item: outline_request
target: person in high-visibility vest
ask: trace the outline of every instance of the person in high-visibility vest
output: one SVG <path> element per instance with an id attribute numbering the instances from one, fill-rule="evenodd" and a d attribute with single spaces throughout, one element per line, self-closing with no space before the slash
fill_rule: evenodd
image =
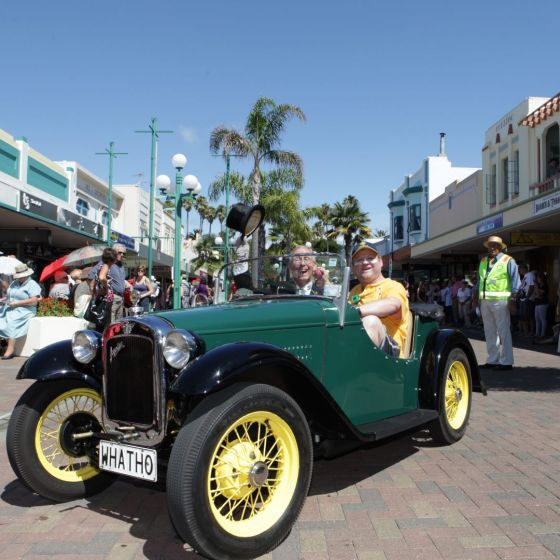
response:
<path id="1" fill-rule="evenodd" d="M 512 370 L 514 360 L 512 343 L 510 309 L 507 302 L 515 296 L 520 287 L 520 279 L 517 265 L 514 259 L 505 253 L 507 246 L 499 236 L 490 236 L 484 244 L 488 251 L 488 256 L 482 258 L 479 266 L 478 289 L 474 296 L 473 302 L 475 307 L 479 306 L 483 322 L 488 357 L 486 363 L 478 367 L 482 369 L 492 369 L 496 371 Z"/>

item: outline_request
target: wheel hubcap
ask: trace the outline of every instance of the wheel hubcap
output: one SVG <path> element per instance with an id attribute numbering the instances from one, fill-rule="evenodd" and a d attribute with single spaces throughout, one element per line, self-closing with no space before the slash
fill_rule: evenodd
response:
<path id="1" fill-rule="evenodd" d="M 257 461 L 251 468 L 249 475 L 249 480 L 252 486 L 259 487 L 263 486 L 266 481 L 268 477 L 269 471 L 267 465 L 261 461 Z"/>

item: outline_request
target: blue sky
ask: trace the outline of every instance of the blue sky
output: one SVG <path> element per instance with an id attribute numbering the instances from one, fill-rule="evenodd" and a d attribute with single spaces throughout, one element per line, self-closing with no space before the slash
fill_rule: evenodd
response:
<path id="1" fill-rule="evenodd" d="M 95 155 L 114 141 L 116 151 L 129 153 L 115 160 L 114 183 L 132 183 L 143 173 L 146 188 L 149 184 L 150 135 L 133 133 L 147 127 L 152 117 L 157 117 L 159 126 L 176 132 L 160 136 L 158 173 L 174 174 L 169 158 L 176 152 L 184 152 L 190 160 L 185 171 L 197 175 L 204 188 L 225 169 L 222 159 L 210 156 L 208 144 L 210 130 L 219 125 L 241 128 L 252 105 L 260 95 L 301 106 L 308 122 L 290 122 L 281 147 L 298 152 L 304 160 L 306 183 L 301 197 L 304 207 L 342 200 L 348 194 L 356 195 L 372 219 L 371 227 L 388 229 L 389 190 L 398 186 L 406 174 L 416 171 L 424 157 L 437 154 L 440 130 L 447 133 L 447 154 L 455 166 L 479 167 L 485 130 L 527 96 L 551 96 L 560 91 L 557 1 L 397 1 L 386 3 L 372 0 L 320 1 L 217 0 L 213 2 L 96 0 L 91 2 L 33 0 L 13 3 L 3 13 L 0 37 L 3 65 L 0 93 L 0 127 L 16 137 L 27 136 L 31 146 L 52 159 L 76 160 L 105 180 L 108 175 L 108 158 Z M 235 160 L 232 167 L 244 173 L 249 168 Z"/>

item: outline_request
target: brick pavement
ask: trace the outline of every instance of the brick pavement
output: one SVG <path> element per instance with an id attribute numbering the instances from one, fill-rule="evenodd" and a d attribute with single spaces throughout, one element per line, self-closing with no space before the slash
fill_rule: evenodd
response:
<path id="1" fill-rule="evenodd" d="M 452 447 L 435 447 L 422 431 L 365 448 L 333 460 L 315 462 L 311 491 L 295 529 L 280 547 L 264 558 L 268 560 L 332 560 L 483 559 L 560 558 L 560 415 L 558 411 L 560 388 L 560 359 L 557 354 L 515 348 L 516 368 L 511 372 L 485 374 L 489 396 L 474 395 L 471 422 L 465 437 Z M 32 494 L 14 478 L 5 453 L 5 430 L 0 422 L 0 560 L 22 558 L 27 560 L 66 559 L 125 560 L 137 558 L 167 560 L 199 558 L 176 538 L 167 515 L 163 488 L 123 479 L 98 496 L 65 504 L 52 504 Z M 0 418 L 8 412 L 28 383 L 12 380 L 23 359 L 0 363 Z M 472 340 L 480 362 L 484 360 L 483 342 Z"/>

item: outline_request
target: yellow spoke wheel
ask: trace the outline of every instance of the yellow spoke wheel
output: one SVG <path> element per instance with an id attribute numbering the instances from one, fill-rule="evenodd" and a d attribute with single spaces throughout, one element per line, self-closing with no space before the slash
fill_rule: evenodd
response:
<path id="1" fill-rule="evenodd" d="M 77 482 L 87 480 L 98 474 L 99 470 L 91 465 L 88 457 L 84 455 L 80 456 L 75 453 L 69 452 L 68 447 L 75 443 L 72 439 L 73 427 L 77 427 L 81 421 L 87 422 L 89 416 L 99 426 L 101 421 L 101 402 L 99 394 L 92 389 L 80 388 L 70 390 L 54 398 L 47 406 L 38 419 L 35 434 L 35 449 L 39 460 L 45 470 L 54 477 L 65 482 Z M 73 419 L 77 423 L 72 426 Z M 63 445 L 66 439 L 67 446 Z"/>
<path id="2" fill-rule="evenodd" d="M 312 441 L 306 417 L 296 401 L 284 391 L 268 385 L 247 382 L 234 384 L 208 396 L 193 409 L 176 438 L 170 455 L 167 473 L 167 494 L 168 510 L 174 527 L 181 538 L 205 558 L 258 558 L 273 549 L 288 535 L 303 506 L 310 485 L 313 463 Z"/>
<path id="3" fill-rule="evenodd" d="M 459 361 L 453 361 L 448 369 L 445 387 L 445 412 L 450 426 L 454 429 L 459 429 L 465 421 L 469 407 L 469 378 L 464 364 Z"/>
<path id="4" fill-rule="evenodd" d="M 73 437 L 79 434 L 95 433 L 101 431 L 101 400 L 97 391 L 83 381 L 74 379 L 55 379 L 46 381 L 38 381 L 29 387 L 21 397 L 12 413 L 8 427 L 6 442 L 9 461 L 15 473 L 32 490 L 45 498 L 58 502 L 73 500 L 98 493 L 111 484 L 115 478 L 113 474 L 97 470 L 95 461 L 90 458 L 95 452 L 96 439 L 88 437 Z"/>
<path id="5" fill-rule="evenodd" d="M 207 479 L 210 508 L 218 524 L 230 534 L 239 537 L 250 537 L 263 533 L 278 521 L 289 505 L 297 484 L 299 469 L 299 457 L 297 441 L 290 426 L 276 414 L 266 411 L 255 411 L 242 417 L 230 426 L 220 438 L 217 446 L 213 451 Z"/>
<path id="6" fill-rule="evenodd" d="M 468 357 L 464 349 L 460 347 L 451 348 L 446 358 L 444 368 L 440 375 L 437 398 L 438 418 L 429 424 L 429 428 L 434 441 L 444 445 L 452 444 L 462 438 L 466 430 L 470 413 L 471 405 L 472 385 L 471 368 Z"/>

